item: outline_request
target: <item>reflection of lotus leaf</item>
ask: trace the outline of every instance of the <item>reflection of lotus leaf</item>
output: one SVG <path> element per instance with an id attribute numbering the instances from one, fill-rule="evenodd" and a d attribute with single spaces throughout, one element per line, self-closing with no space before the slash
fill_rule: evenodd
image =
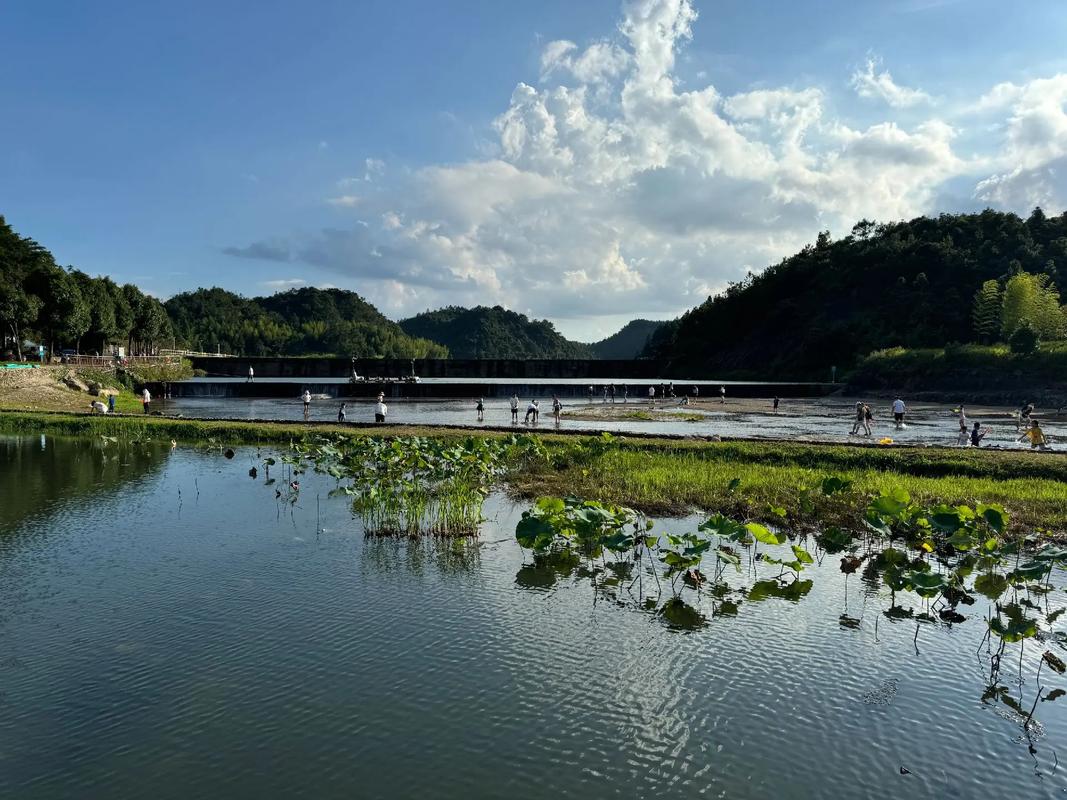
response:
<path id="1" fill-rule="evenodd" d="M 757 602 L 770 598 L 778 598 L 797 602 L 809 593 L 813 587 L 813 580 L 798 580 L 782 583 L 775 579 L 756 581 L 748 591 L 748 599 L 753 602 Z"/>
<path id="2" fill-rule="evenodd" d="M 672 628 L 687 630 L 693 630 L 698 629 L 706 625 L 706 618 L 696 609 L 677 597 L 673 597 L 666 602 L 661 610 L 661 614 Z"/>

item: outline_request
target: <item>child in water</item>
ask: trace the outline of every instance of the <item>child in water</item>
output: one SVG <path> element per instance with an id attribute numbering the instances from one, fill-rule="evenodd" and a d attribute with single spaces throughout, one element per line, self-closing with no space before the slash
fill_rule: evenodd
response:
<path id="1" fill-rule="evenodd" d="M 345 423 L 347 419 L 347 415 L 346 408 L 347 404 L 344 402 L 342 402 L 338 410 L 337 421 L 340 423 Z"/>
<path id="2" fill-rule="evenodd" d="M 1046 438 L 1037 420 L 1032 420 L 1030 428 L 1019 437 L 1018 441 L 1022 441 L 1029 438 L 1031 445 L 1031 449 L 1045 450 L 1048 449 Z"/>
<path id="3" fill-rule="evenodd" d="M 976 421 L 973 424 L 973 428 L 971 432 L 970 439 L 971 445 L 975 447 L 981 447 L 981 441 L 988 432 L 980 428 L 980 423 Z"/>
<path id="4" fill-rule="evenodd" d="M 484 421 L 484 403 L 482 398 L 479 398 L 476 405 L 477 419 L 479 422 Z"/>

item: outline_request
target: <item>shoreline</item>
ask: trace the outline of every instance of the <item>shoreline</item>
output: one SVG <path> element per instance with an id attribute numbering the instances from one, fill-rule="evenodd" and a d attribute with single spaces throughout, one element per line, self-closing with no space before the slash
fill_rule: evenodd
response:
<path id="1" fill-rule="evenodd" d="M 865 510 L 871 498 L 884 491 L 906 490 L 918 503 L 955 505 L 1000 504 L 1010 511 L 1013 535 L 1037 533 L 1061 540 L 1067 532 L 1067 460 L 1055 453 L 1003 450 L 972 450 L 935 446 L 885 446 L 863 442 L 839 444 L 645 434 L 616 436 L 597 430 L 552 430 L 493 426 L 481 429 L 399 424 L 212 420 L 129 414 L 0 411 L 0 435 L 77 436 L 216 448 L 246 446 L 283 448 L 315 436 L 392 438 L 417 436 L 447 440 L 489 437 L 533 436 L 544 446 L 545 459 L 509 474 L 500 487 L 516 500 L 528 501 L 544 495 L 572 495 L 635 508 L 646 513 L 682 517 L 695 511 L 716 512 L 805 532 L 833 525 L 863 531 Z M 824 497 L 819 485 L 830 475 L 848 481 L 854 488 L 846 495 Z"/>

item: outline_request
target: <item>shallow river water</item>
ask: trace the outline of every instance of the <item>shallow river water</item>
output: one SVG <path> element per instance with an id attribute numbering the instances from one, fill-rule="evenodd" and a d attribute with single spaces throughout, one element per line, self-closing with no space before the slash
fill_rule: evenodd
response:
<path id="1" fill-rule="evenodd" d="M 893 621 L 883 615 L 888 591 L 854 574 L 846 582 L 833 555 L 812 568 L 813 589 L 799 602 L 776 598 L 741 603 L 735 615 L 719 614 L 697 631 L 673 630 L 662 617 L 595 589 L 583 577 L 534 571 L 513 536 L 522 507 L 494 494 L 477 541 L 368 539 L 342 498 L 327 498 L 333 479 L 306 473 L 295 506 L 248 472 L 266 454 L 244 447 L 229 461 L 218 450 L 21 436 L 0 439 L 0 798 L 412 797 L 1040 798 L 1065 796 L 1067 785 L 1067 714 L 1067 701 L 1038 703 L 1031 751 L 1019 715 L 1002 703 L 981 700 L 988 676 L 983 599 L 955 626 Z M 1001 675 L 1026 709 L 1033 703 L 1035 666 L 1045 646 L 1031 641 L 1023 651 L 1020 686 L 1015 663 Z M 1046 692 L 1067 682 L 1046 668 L 1040 679 Z M 681 533 L 695 522 L 666 520 L 656 527 Z"/>
<path id="2" fill-rule="evenodd" d="M 770 414 L 770 401 L 743 400 L 720 407 L 715 403 L 698 407 L 679 407 L 676 402 L 656 404 L 657 414 L 666 413 L 664 418 L 653 420 L 588 418 L 587 412 L 602 412 L 607 404 L 565 400 L 564 412 L 558 430 L 605 430 L 618 433 L 633 433 L 760 438 L 775 440 L 812 440 L 843 443 L 877 440 L 887 436 L 899 444 L 956 445 L 959 421 L 950 405 L 921 405 L 909 412 L 907 426 L 899 430 L 888 416 L 889 400 L 877 403 L 871 438 L 850 435 L 854 400 L 828 398 L 812 400 L 784 400 L 781 414 Z M 475 427 L 510 425 L 508 400 L 486 399 L 484 421 L 478 422 L 473 401 L 389 401 L 389 423 Z M 174 398 L 161 407 L 168 413 L 191 417 L 280 420 L 302 420 L 303 407 L 298 399 Z M 988 432 L 982 446 L 1016 449 L 1029 447 L 1018 442 L 1019 429 L 1007 416 L 1009 409 L 997 409 L 994 414 L 971 414 Z M 311 404 L 312 421 L 336 421 L 338 400 L 318 397 Z M 348 403 L 349 422 L 373 422 L 375 405 L 368 400 Z M 1067 425 L 1057 417 L 1042 422 L 1051 442 L 1067 441 Z M 541 401 L 540 430 L 558 429 L 551 416 L 551 398 Z M 648 403 L 629 402 L 625 410 L 639 413 L 647 411 Z M 518 429 L 526 427 L 522 423 L 528 400 L 520 401 Z M 625 413 L 620 402 L 617 412 Z"/>

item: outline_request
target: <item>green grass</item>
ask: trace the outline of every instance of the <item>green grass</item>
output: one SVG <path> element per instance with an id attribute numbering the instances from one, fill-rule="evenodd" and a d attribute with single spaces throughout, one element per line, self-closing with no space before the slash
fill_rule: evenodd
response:
<path id="1" fill-rule="evenodd" d="M 770 507 L 785 508 L 788 522 L 798 526 L 833 523 L 860 527 L 868 499 L 882 490 L 903 487 L 920 503 L 1002 503 L 1012 514 L 1013 530 L 1042 529 L 1067 532 L 1067 458 L 1060 454 L 938 448 L 914 448 L 751 441 L 712 442 L 694 439 L 630 438 L 600 448 L 573 434 L 539 433 L 550 454 L 547 464 L 528 466 L 509 478 L 509 488 L 518 495 L 569 494 L 623 504 L 651 513 L 680 514 L 692 510 L 715 510 L 743 517 L 775 520 Z M 510 431 L 477 431 L 432 427 L 284 422 L 241 422 L 179 419 L 150 416 L 96 416 L 61 413 L 0 412 L 0 433 L 93 436 L 106 435 L 132 439 L 158 439 L 227 444 L 273 444 L 285 446 L 312 433 L 355 437 L 423 436 L 443 440 L 461 440 L 473 436 L 495 438 L 512 436 Z M 852 491 L 828 498 L 811 491 L 815 511 L 805 511 L 800 498 L 829 474 L 853 481 Z M 731 491 L 734 478 L 741 482 Z"/>
<path id="2" fill-rule="evenodd" d="M 836 448 L 770 455 L 776 444 L 732 443 L 726 448 L 710 446 L 698 452 L 667 448 L 624 448 L 604 453 L 592 459 L 527 473 L 514 480 L 519 495 L 566 494 L 628 505 L 650 513 L 679 514 L 694 510 L 714 511 L 772 522 L 780 520 L 771 507 L 785 508 L 787 521 L 798 527 L 833 524 L 859 528 L 869 499 L 882 491 L 904 487 L 918 503 L 975 504 L 979 502 L 1000 503 L 1010 511 L 1015 532 L 1041 528 L 1059 532 L 1067 530 L 1067 484 L 1054 476 L 1063 469 L 1059 462 L 1038 478 L 1022 463 L 1013 466 L 1006 458 L 991 466 L 989 474 L 979 475 L 975 465 L 967 465 L 966 475 L 954 471 L 955 459 L 929 455 L 921 461 L 901 457 L 892 470 L 864 463 L 860 453 L 854 458 Z M 853 482 L 852 490 L 826 498 L 819 489 L 822 479 L 831 474 Z M 800 498 L 806 493 L 815 507 L 806 511 Z M 1030 454 L 1016 454 L 1025 463 Z"/>

